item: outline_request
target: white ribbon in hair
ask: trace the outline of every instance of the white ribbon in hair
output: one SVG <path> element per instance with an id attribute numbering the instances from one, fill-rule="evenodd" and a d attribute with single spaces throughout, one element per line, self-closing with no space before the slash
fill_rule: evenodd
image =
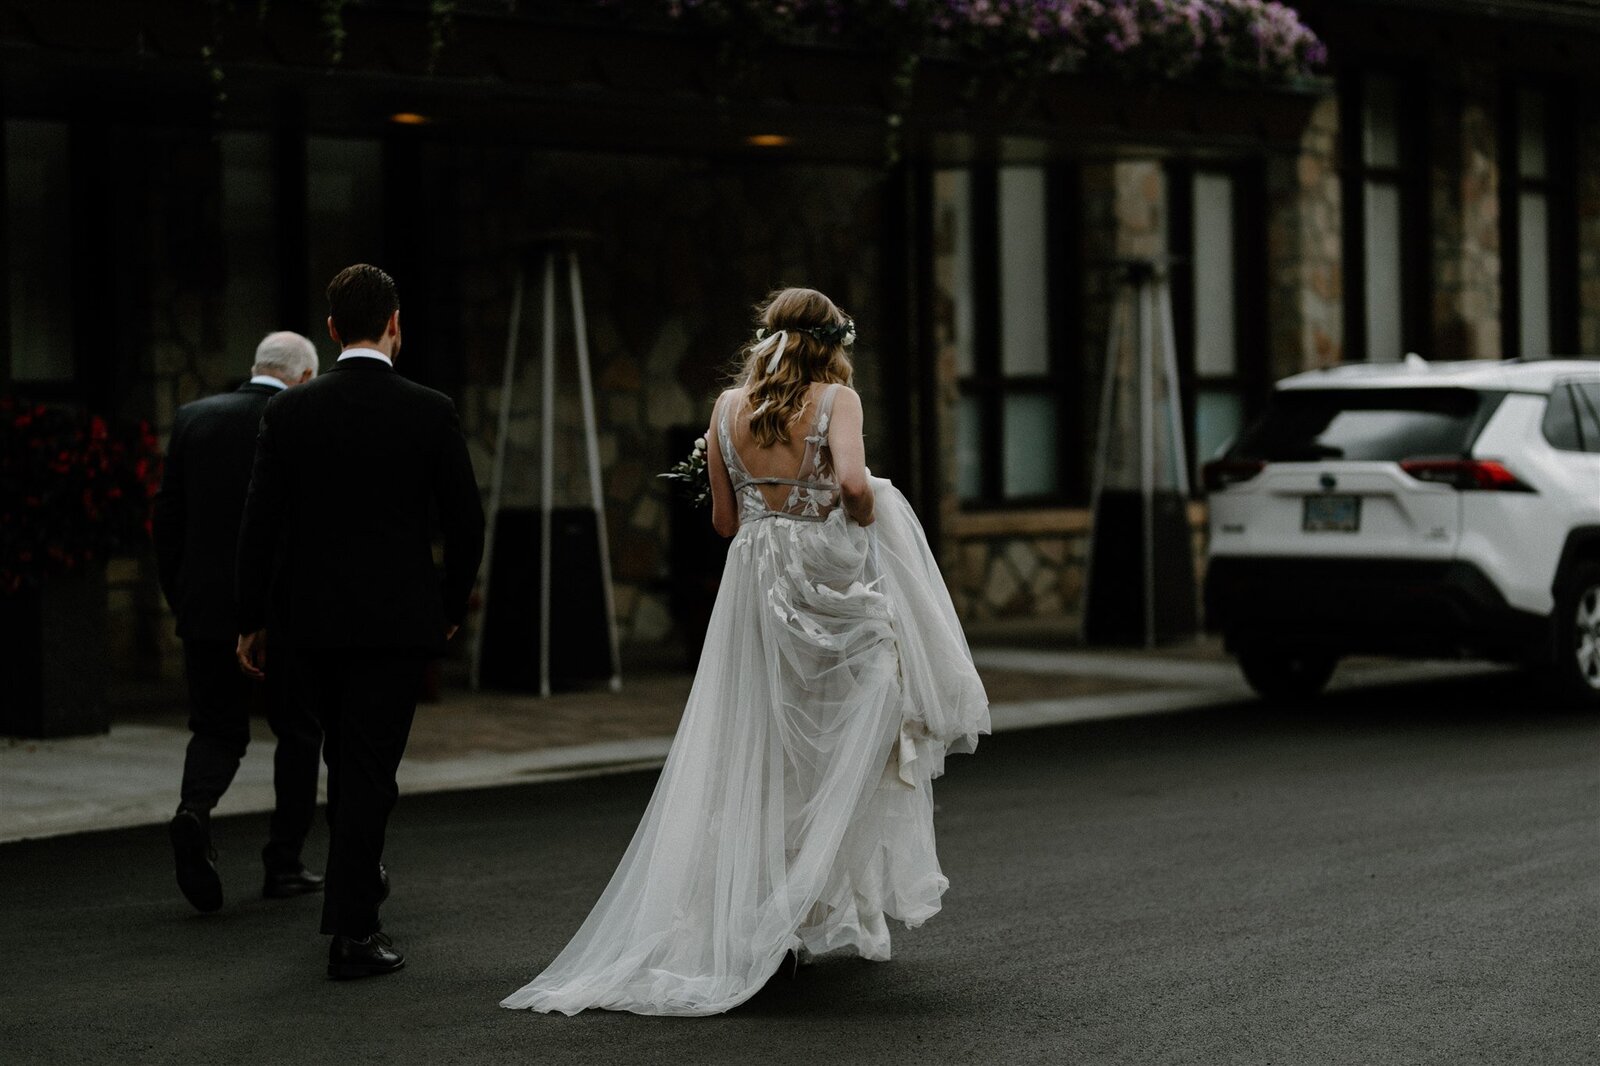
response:
<path id="1" fill-rule="evenodd" d="M 766 365 L 765 374 L 769 376 L 774 373 L 779 365 L 787 346 L 788 335 L 786 330 L 778 330 L 763 339 L 754 349 L 756 354 L 760 354 L 776 342 L 776 351 Z"/>

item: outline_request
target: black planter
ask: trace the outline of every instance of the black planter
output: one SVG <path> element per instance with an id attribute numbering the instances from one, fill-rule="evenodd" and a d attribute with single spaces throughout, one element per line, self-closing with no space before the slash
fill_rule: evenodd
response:
<path id="1" fill-rule="evenodd" d="M 0 735 L 41 738 L 106 733 L 111 721 L 106 695 L 107 661 L 107 582 L 103 566 L 77 575 L 49 578 L 39 586 L 0 599 Z"/>

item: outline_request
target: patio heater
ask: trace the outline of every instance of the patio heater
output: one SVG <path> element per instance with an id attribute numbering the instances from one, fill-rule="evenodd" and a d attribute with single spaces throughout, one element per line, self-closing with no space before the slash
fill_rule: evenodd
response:
<path id="1" fill-rule="evenodd" d="M 1117 280 L 1105 361 L 1092 494 L 1092 522 L 1087 553 L 1083 633 L 1086 644 L 1153 646 L 1163 642 L 1194 637 L 1199 627 L 1188 501 L 1190 494 L 1168 272 L 1170 259 L 1122 259 L 1110 264 Z"/>
<path id="2" fill-rule="evenodd" d="M 620 691 L 621 677 L 596 416 L 580 269 L 576 247 L 587 235 L 557 231 L 537 237 L 523 257 L 515 275 L 502 377 L 485 544 L 481 623 L 476 629 L 471 658 L 471 686 L 478 691 L 487 676 L 492 684 L 536 688 L 542 698 L 551 695 L 553 640 L 563 677 L 608 677 L 611 691 Z M 527 280 L 536 270 L 542 279 L 542 304 L 539 475 L 540 503 L 536 512 L 503 510 L 505 469 Z M 554 457 L 556 410 L 557 286 L 565 274 L 589 483 L 589 507 L 554 508 Z M 506 555 L 506 540 L 530 550 Z M 552 598 L 564 613 L 558 625 L 552 617 Z M 537 571 L 529 564 L 537 556 Z"/>

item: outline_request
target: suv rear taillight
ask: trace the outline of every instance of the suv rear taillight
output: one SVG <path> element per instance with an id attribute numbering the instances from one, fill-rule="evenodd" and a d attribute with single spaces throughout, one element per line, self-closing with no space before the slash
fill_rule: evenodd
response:
<path id="1" fill-rule="evenodd" d="M 1202 480 L 1206 491 L 1213 492 L 1221 490 L 1231 485 L 1252 479 L 1262 471 L 1266 464 L 1260 460 L 1219 459 L 1205 464 L 1202 469 Z"/>
<path id="2" fill-rule="evenodd" d="M 1405 460 L 1400 463 L 1401 468 L 1412 477 L 1422 481 L 1450 485 L 1460 490 L 1502 491 L 1534 493 L 1535 489 L 1523 482 L 1498 461 L 1463 459 L 1459 460 Z"/>

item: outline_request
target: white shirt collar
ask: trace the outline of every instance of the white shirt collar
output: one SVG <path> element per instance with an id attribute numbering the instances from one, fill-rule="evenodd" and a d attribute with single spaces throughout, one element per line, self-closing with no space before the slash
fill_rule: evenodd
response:
<path id="1" fill-rule="evenodd" d="M 380 360 L 388 364 L 392 367 L 393 363 L 391 358 L 381 351 L 370 347 L 360 346 L 350 348 L 344 351 L 336 360 L 341 362 L 351 358 L 371 358 Z"/>
<path id="2" fill-rule="evenodd" d="M 270 386 L 280 390 L 286 389 L 288 386 L 282 380 L 270 375 L 254 375 L 249 379 L 249 384 Z"/>

